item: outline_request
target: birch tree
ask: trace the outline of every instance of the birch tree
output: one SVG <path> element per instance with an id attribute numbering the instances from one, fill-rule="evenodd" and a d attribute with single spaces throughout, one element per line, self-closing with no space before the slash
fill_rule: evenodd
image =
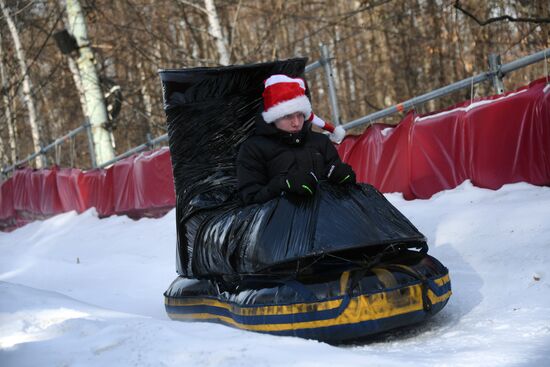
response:
<path id="1" fill-rule="evenodd" d="M 17 160 L 17 155 L 16 136 L 15 136 L 13 116 L 11 105 L 11 100 L 8 88 L 9 83 L 7 78 L 7 74 L 4 67 L 4 57 L 5 55 L 3 51 L 2 38 L 0 33 L 0 80 L 2 88 L 2 99 L 4 107 L 7 128 L 8 130 L 8 146 L 10 151 L 9 156 L 11 159 L 11 163 L 15 164 Z"/>
<path id="2" fill-rule="evenodd" d="M 35 153 L 41 150 L 40 140 L 41 142 L 39 125 L 32 93 L 32 86 L 26 62 L 26 56 L 22 46 L 18 30 L 8 8 L 7 8 L 4 0 L 0 0 L 0 6 L 4 18 L 8 26 L 11 35 L 15 50 L 15 54 L 20 68 L 22 81 L 23 95 L 23 99 L 28 111 L 28 121 L 31 128 L 31 135 Z M 37 168 L 41 168 L 43 165 L 43 159 L 36 161 Z"/>
<path id="3" fill-rule="evenodd" d="M 75 61 L 71 56 L 67 56 L 67 63 L 73 79 L 79 98 L 82 111 L 84 116 L 88 116 L 87 105 L 83 87 L 81 75 L 77 65 Z"/>
<path id="4" fill-rule="evenodd" d="M 67 5 L 68 21 L 71 33 L 74 35 L 79 46 L 79 57 L 77 63 L 80 73 L 83 91 L 86 102 L 86 111 L 90 121 L 93 137 L 96 162 L 100 164 L 104 163 L 114 158 L 114 151 L 111 139 L 111 134 L 104 128 L 107 121 L 107 112 L 94 63 L 94 55 L 90 47 L 86 24 L 80 4 L 78 0 L 67 0 Z"/>
<path id="5" fill-rule="evenodd" d="M 204 0 L 205 6 L 205 10 L 208 18 L 209 28 L 210 35 L 214 38 L 217 49 L 219 56 L 219 63 L 222 65 L 229 65 L 230 61 L 230 56 L 228 44 L 222 33 L 222 28 L 214 2 L 214 0 Z"/>

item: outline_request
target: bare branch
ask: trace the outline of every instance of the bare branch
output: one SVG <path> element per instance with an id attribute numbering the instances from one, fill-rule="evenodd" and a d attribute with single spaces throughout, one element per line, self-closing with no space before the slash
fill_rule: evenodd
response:
<path id="1" fill-rule="evenodd" d="M 454 7 L 455 8 L 474 20 L 477 23 L 481 26 L 484 26 L 491 23 L 503 21 L 518 22 L 535 23 L 537 24 L 550 23 L 550 18 L 539 18 L 521 17 L 517 18 L 507 15 L 497 17 L 489 18 L 485 20 L 480 20 L 474 15 L 470 12 L 463 8 L 462 7 L 459 0 L 455 0 Z"/>
<path id="2" fill-rule="evenodd" d="M 184 0 L 178 0 L 179 3 L 190 6 L 200 11 L 205 14 L 208 14 L 208 12 L 206 8 L 200 6 L 188 1 Z"/>

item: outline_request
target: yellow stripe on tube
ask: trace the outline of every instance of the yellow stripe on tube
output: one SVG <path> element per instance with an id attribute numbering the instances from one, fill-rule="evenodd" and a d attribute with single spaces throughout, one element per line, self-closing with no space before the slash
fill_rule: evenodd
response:
<path id="1" fill-rule="evenodd" d="M 243 316 L 258 316 L 281 315 L 287 315 L 311 312 L 331 310 L 340 307 L 341 299 L 297 304 L 264 306 L 248 306 L 242 307 L 238 305 L 222 302 L 216 299 L 206 298 L 195 298 L 187 300 L 183 299 L 176 299 L 165 297 L 165 304 L 169 306 L 211 306 L 225 309 L 236 315 Z M 342 296 L 348 286 L 349 272 L 344 272 L 340 280 L 340 289 Z M 449 282 L 449 275 L 434 280 L 440 286 Z M 433 292 L 430 293 L 437 298 Z"/>
<path id="2" fill-rule="evenodd" d="M 338 308 L 341 303 L 341 299 L 311 303 L 294 304 L 288 305 L 264 306 L 257 306 L 241 307 L 237 305 L 225 303 L 214 299 L 197 299 L 189 300 L 173 299 L 165 298 L 165 304 L 169 306 L 210 306 L 222 308 L 228 310 L 237 315 L 245 316 L 276 315 L 284 315 L 311 312 L 312 311 L 323 311 Z"/>
<path id="3" fill-rule="evenodd" d="M 398 300 L 394 295 L 388 296 L 388 293 L 379 293 L 371 295 L 363 295 L 352 299 L 346 309 L 337 317 L 332 319 L 280 324 L 258 324 L 252 325 L 240 323 L 229 317 L 205 313 L 185 314 L 168 313 L 172 319 L 203 320 L 207 320 L 216 319 L 223 322 L 245 330 L 270 332 L 277 331 L 283 331 L 301 329 L 307 329 L 350 324 L 396 316 L 421 310 L 423 309 L 421 285 L 415 285 L 404 288 L 407 295 Z M 452 295 L 450 291 L 440 297 L 435 296 L 432 291 L 428 291 L 428 296 L 433 304 L 445 301 Z M 312 313 L 317 309 L 309 309 Z"/>

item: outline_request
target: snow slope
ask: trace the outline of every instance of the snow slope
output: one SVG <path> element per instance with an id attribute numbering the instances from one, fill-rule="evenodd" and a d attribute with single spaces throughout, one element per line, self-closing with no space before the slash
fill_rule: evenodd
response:
<path id="1" fill-rule="evenodd" d="M 32 223 L 11 233 L 0 233 L 0 366 L 320 366 L 404 366 L 546 366 L 550 364 L 550 189 L 521 183 L 505 186 L 497 191 L 476 188 L 466 181 L 456 189 L 437 194 L 429 200 L 406 201 L 398 194 L 386 195 L 429 239 L 430 252 L 449 268 L 454 293 L 447 307 L 429 322 L 416 327 L 384 335 L 366 344 L 337 347 L 314 341 L 257 334 L 208 323 L 187 323 L 171 321 L 165 315 L 162 294 L 174 277 L 175 220 L 173 211 L 163 218 L 134 221 L 125 217 L 115 217 L 99 220 L 93 209 L 82 214 L 66 213 L 42 222 Z"/>

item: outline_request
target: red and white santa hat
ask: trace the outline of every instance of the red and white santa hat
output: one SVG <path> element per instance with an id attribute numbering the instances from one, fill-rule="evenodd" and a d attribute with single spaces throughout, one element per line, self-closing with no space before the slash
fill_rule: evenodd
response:
<path id="1" fill-rule="evenodd" d="M 298 112 L 302 112 L 306 118 L 306 120 L 323 129 L 330 132 L 331 140 L 335 142 L 340 143 L 345 135 L 345 130 L 340 126 L 336 127 L 315 115 L 312 111 L 311 103 L 305 93 L 306 88 L 305 81 L 301 78 L 292 78 L 286 75 L 280 74 L 274 74 L 264 81 L 265 88 L 263 93 L 264 109 L 262 116 L 267 123 L 271 123 L 284 116 Z"/>

